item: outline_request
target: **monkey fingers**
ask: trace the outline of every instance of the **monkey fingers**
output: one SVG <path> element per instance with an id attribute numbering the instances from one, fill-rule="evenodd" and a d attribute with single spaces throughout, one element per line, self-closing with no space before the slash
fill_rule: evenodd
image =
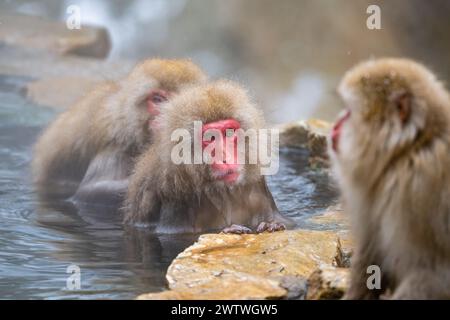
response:
<path id="1" fill-rule="evenodd" d="M 256 232 L 259 233 L 266 232 L 271 232 L 282 231 L 286 229 L 286 227 L 283 223 L 272 221 L 270 222 L 261 222 L 258 226 Z"/>
<path id="2" fill-rule="evenodd" d="M 248 234 L 252 233 L 252 230 L 249 228 L 241 225 L 233 224 L 231 226 L 227 227 L 222 230 L 222 233 L 229 234 Z"/>

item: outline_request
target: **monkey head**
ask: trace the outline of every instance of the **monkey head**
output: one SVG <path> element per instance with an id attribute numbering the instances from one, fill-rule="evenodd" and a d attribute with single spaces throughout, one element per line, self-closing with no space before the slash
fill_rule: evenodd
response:
<path id="1" fill-rule="evenodd" d="M 166 159 L 161 162 L 173 167 L 167 171 L 175 174 L 175 181 L 184 181 L 188 180 L 191 185 L 198 186 L 200 190 L 206 184 L 212 187 L 232 187 L 246 183 L 251 183 L 260 178 L 257 161 L 250 163 L 247 156 L 258 148 L 243 136 L 247 134 L 257 132 L 264 124 L 262 113 L 249 99 L 245 90 L 238 85 L 228 81 L 219 81 L 204 85 L 199 85 L 185 90 L 165 104 L 160 115 L 156 120 L 160 123 L 161 128 L 159 138 L 164 146 L 161 150 Z M 180 152 L 177 146 L 183 146 L 182 142 L 187 142 L 187 146 L 182 152 L 191 154 L 184 163 L 174 163 L 173 156 Z M 180 142 L 180 136 L 174 134 L 179 129 L 183 130 L 189 138 L 184 138 Z"/>
<path id="2" fill-rule="evenodd" d="M 419 153 L 430 145 L 435 139 L 448 134 L 450 120 L 448 114 L 449 96 L 431 72 L 421 65 L 406 59 L 392 59 L 371 60 L 358 65 L 346 73 L 338 87 L 338 91 L 344 102 L 346 109 L 333 128 L 330 139 L 330 154 L 342 167 L 363 179 L 369 179 L 369 175 L 376 176 L 384 172 L 400 158 L 406 158 L 413 153 Z"/>
<path id="3" fill-rule="evenodd" d="M 114 118 L 109 123 L 111 133 L 115 139 L 121 139 L 122 145 L 135 140 L 139 146 L 143 146 L 150 138 L 152 134 L 153 128 L 157 127 L 157 123 L 154 120 L 159 113 L 161 104 L 178 93 L 184 87 L 200 83 L 206 80 L 206 76 L 201 69 L 189 60 L 180 60 L 148 59 L 136 66 L 129 75 L 118 84 L 115 94 L 111 95 L 107 98 L 107 104 L 111 112 L 107 116 Z M 136 128 L 140 128 L 139 132 L 136 132 Z"/>

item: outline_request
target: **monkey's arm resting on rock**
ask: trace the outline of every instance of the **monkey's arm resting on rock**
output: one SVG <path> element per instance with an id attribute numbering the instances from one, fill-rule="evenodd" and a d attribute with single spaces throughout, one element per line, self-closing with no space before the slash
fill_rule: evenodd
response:
<path id="1" fill-rule="evenodd" d="M 231 190 L 211 190 L 207 187 L 189 195 L 189 190 L 179 199 L 176 194 L 160 195 L 157 190 L 162 186 L 152 174 L 143 175 L 144 166 L 139 166 L 135 174 L 131 176 L 130 186 L 125 204 L 125 223 L 155 227 L 157 232 L 164 233 L 184 233 L 212 231 L 219 231 L 237 234 L 257 232 L 272 232 L 294 227 L 295 223 L 290 219 L 282 216 L 279 212 L 263 177 L 258 183 L 238 187 Z M 150 164 L 144 160 L 139 162 Z"/>
<path id="2" fill-rule="evenodd" d="M 239 216 L 234 218 L 231 221 L 231 225 L 226 227 L 221 231 L 225 233 L 240 234 L 258 232 L 256 233 L 281 231 L 295 226 L 295 224 L 292 220 L 281 215 L 276 205 L 272 195 L 263 176 L 260 181 L 253 185 L 247 186 L 238 192 L 236 192 L 233 201 L 235 208 L 231 216 L 238 214 L 243 217 L 248 217 L 248 221 L 243 220 L 243 224 L 234 222 L 241 220 Z"/>

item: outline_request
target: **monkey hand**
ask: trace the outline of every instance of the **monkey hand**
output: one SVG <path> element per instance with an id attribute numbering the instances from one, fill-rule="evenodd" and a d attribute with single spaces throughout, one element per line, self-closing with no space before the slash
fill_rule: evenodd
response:
<path id="1" fill-rule="evenodd" d="M 286 226 L 282 223 L 273 221 L 267 222 L 262 221 L 258 226 L 256 230 L 257 233 L 267 232 L 271 232 L 282 231 L 286 229 Z"/>
<path id="2" fill-rule="evenodd" d="M 247 227 L 241 225 L 233 224 L 231 226 L 227 227 L 222 230 L 222 233 L 229 234 L 248 234 L 252 233 L 252 230 Z"/>

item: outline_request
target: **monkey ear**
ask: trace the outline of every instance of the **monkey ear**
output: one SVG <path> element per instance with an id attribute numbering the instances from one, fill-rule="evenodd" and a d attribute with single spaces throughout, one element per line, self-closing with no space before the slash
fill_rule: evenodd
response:
<path id="1" fill-rule="evenodd" d="M 407 122 L 409 118 L 411 113 L 411 109 L 412 99 L 410 94 L 406 93 L 402 93 L 395 98 L 394 102 L 397 109 L 397 112 L 401 121 L 403 124 Z"/>

